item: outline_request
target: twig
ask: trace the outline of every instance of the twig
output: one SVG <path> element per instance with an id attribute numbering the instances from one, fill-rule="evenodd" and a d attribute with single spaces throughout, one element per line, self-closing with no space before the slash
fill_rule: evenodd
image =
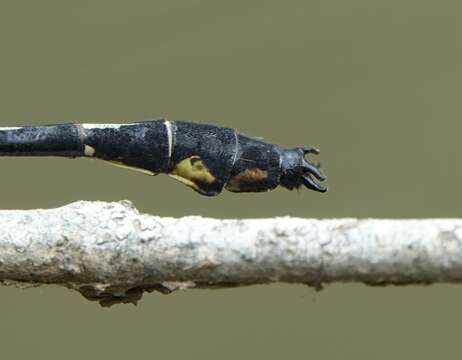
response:
<path id="1" fill-rule="evenodd" d="M 462 281 L 462 219 L 401 220 L 347 219 L 318 220 L 283 217 L 267 219 L 225 220 L 196 217 L 164 218 L 141 214 L 127 201 L 110 203 L 81 201 L 60 208 L 47 210 L 0 210 L 0 281 L 6 283 L 59 284 L 78 291 L 88 299 L 95 300 L 106 306 L 116 303 L 137 302 L 144 292 L 156 290 L 166 293 L 185 288 L 217 288 L 276 282 L 303 283 L 320 289 L 322 284 L 334 282 L 360 282 L 372 285 L 403 284 L 428 284 L 438 282 L 456 283 Z"/>

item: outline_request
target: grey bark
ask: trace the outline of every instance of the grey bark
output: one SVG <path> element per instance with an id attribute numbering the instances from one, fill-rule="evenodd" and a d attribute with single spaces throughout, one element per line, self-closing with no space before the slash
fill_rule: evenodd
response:
<path id="1" fill-rule="evenodd" d="M 88 299 L 95 300 L 106 306 L 116 303 L 137 302 L 145 291 L 158 291 L 166 293 L 185 288 L 217 288 L 276 282 L 303 283 L 320 289 L 322 284 L 336 282 L 360 282 L 373 285 L 404 284 L 428 284 L 438 282 L 456 283 L 462 281 L 462 219 L 399 220 L 353 219 L 336 219 L 320 220 L 283 217 L 267 219 L 225 220 L 198 217 L 164 218 L 139 213 L 128 201 L 111 203 L 97 202 L 77 202 L 57 209 L 41 210 L 0 210 L 0 280 L 5 284 L 59 284 L 78 291 Z"/>

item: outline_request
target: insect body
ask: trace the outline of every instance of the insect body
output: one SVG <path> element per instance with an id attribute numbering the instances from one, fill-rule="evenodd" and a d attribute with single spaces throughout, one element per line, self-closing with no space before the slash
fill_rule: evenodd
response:
<path id="1" fill-rule="evenodd" d="M 187 122 L 160 120 L 153 120 L 127 124 L 64 124 L 35 127 L 0 128 L 0 156 L 44 156 L 89 157 L 108 161 L 116 165 L 144 172 L 153 175 L 165 173 L 204 195 L 211 196 L 219 195 L 223 188 L 233 192 L 256 192 L 269 191 L 280 185 L 291 190 L 303 185 L 310 189 L 324 193 L 327 189 L 318 184 L 314 179 L 321 181 L 325 179 L 316 166 L 305 160 L 305 153 L 320 153 L 316 148 L 306 147 L 287 149 L 239 134 L 233 129 Z"/>

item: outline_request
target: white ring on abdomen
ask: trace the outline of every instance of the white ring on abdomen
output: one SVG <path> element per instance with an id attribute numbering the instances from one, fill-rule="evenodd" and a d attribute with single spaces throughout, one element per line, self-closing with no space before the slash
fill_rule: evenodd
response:
<path id="1" fill-rule="evenodd" d="M 169 121 L 165 120 L 164 122 L 166 127 L 167 134 L 168 148 L 168 160 L 170 161 L 172 155 L 173 147 L 173 136 L 171 124 Z"/>

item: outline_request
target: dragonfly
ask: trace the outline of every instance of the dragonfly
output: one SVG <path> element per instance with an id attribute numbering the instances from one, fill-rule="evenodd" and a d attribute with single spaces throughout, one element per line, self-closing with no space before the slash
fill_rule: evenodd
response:
<path id="1" fill-rule="evenodd" d="M 233 192 L 263 192 L 272 190 L 279 186 L 292 190 L 302 187 L 323 193 L 328 189 L 319 183 L 327 179 L 320 170 L 319 165 L 309 162 L 306 158 L 307 154 L 319 154 L 319 149 L 307 146 L 283 149 L 277 145 L 244 135 L 231 128 L 199 123 L 159 119 L 123 124 L 110 124 L 66 123 L 42 126 L 0 127 L 0 156 L 55 156 L 71 158 L 83 157 L 100 159 L 122 167 L 143 172 L 150 175 L 166 174 L 202 194 L 208 196 L 216 196 L 224 189 Z"/>

